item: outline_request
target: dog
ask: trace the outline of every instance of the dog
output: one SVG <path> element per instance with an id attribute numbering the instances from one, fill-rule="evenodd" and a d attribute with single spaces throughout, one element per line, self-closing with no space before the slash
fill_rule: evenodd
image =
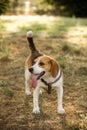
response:
<path id="1" fill-rule="evenodd" d="M 46 86 L 44 87 L 48 89 L 48 93 L 51 94 L 52 87 L 53 89 L 54 87 L 57 91 L 58 99 L 58 107 L 57 109 L 59 114 L 61 114 L 65 113 L 65 110 L 64 110 L 62 102 L 63 98 L 63 77 L 62 72 L 59 65 L 55 59 L 51 58 L 51 57 L 41 53 L 41 52 L 38 51 L 34 43 L 33 38 L 33 33 L 32 31 L 28 31 L 27 34 L 27 38 L 31 52 L 27 59 L 25 63 L 25 93 L 26 95 L 30 95 L 31 94 L 29 82 L 30 80 L 31 79 L 31 85 L 33 88 L 33 105 L 34 103 L 33 109 L 33 113 L 36 114 L 40 113 L 39 105 L 38 101 L 39 103 L 39 95 L 41 88 L 41 87 Z M 31 76 L 32 78 L 30 78 Z"/>

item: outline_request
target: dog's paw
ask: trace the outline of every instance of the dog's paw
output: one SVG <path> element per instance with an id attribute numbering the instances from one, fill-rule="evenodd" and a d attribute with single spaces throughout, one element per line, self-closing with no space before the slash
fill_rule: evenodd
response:
<path id="1" fill-rule="evenodd" d="M 40 112 L 39 108 L 34 108 L 33 110 L 33 114 L 39 114 Z"/>
<path id="2" fill-rule="evenodd" d="M 33 32 L 32 31 L 28 31 L 27 33 L 27 37 L 31 37 L 29 38 L 33 37 Z"/>
<path id="3" fill-rule="evenodd" d="M 25 94 L 28 96 L 31 95 L 31 92 L 27 90 L 26 92 L 25 90 Z"/>
<path id="4" fill-rule="evenodd" d="M 64 114 L 65 112 L 66 111 L 62 108 L 58 108 L 58 113 L 60 114 Z"/>

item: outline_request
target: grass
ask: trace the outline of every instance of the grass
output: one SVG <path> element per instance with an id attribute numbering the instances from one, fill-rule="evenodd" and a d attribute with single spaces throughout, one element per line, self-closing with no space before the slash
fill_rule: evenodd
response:
<path id="1" fill-rule="evenodd" d="M 38 129 L 43 130 L 41 129 L 53 130 L 57 129 L 62 130 L 86 130 L 87 116 L 86 90 L 87 82 L 87 43 L 86 45 L 87 37 L 87 19 L 66 18 L 62 17 L 44 16 L 21 16 L 15 17 L 11 17 L 4 16 L 0 23 L 0 53 L 0 129 L 3 130 L 7 129 L 10 130 L 14 129 L 27 130 L 31 129 L 33 130 Z M 40 96 L 40 102 L 41 114 L 37 115 L 32 114 L 33 104 L 33 96 L 25 96 L 24 89 L 24 64 L 29 51 L 27 42 L 26 37 L 26 33 L 28 30 L 32 30 L 34 34 L 34 40 L 37 47 L 42 52 L 56 59 L 59 63 L 61 67 L 64 74 L 64 102 L 63 102 L 66 113 L 65 115 L 59 115 L 57 112 L 57 98 L 56 91 L 52 91 L 51 97 L 46 91 Z M 7 57 L 6 59 L 3 57 Z M 4 59 L 4 63 L 2 59 Z M 31 90 L 32 92 L 32 87 Z"/>
<path id="2" fill-rule="evenodd" d="M 67 53 L 70 53 L 76 55 L 81 55 L 82 54 L 82 50 L 81 52 L 82 48 L 77 47 L 79 48 L 69 45 L 70 44 L 65 44 L 62 46 L 62 50 Z"/>
<path id="3" fill-rule="evenodd" d="M 80 67 L 78 73 L 81 75 L 87 75 L 87 67 L 85 65 L 84 67 Z"/>
<path id="4" fill-rule="evenodd" d="M 0 21 L 0 29 L 2 32 L 5 28 L 4 25 L 2 21 Z"/>
<path id="5" fill-rule="evenodd" d="M 13 97 L 14 96 L 14 92 L 10 89 L 12 88 L 7 87 L 7 85 L 8 83 L 3 81 L 0 83 L 0 87 L 2 87 L 4 91 L 5 95 L 7 95 L 7 97 Z"/>
<path id="6" fill-rule="evenodd" d="M 86 126 L 87 122 L 87 113 L 85 114 L 80 114 L 81 120 L 82 120 L 81 125 L 82 125 L 82 129 L 85 130 L 87 129 L 87 124 Z"/>
<path id="7" fill-rule="evenodd" d="M 13 97 L 14 96 L 14 92 L 10 89 L 6 87 L 4 89 L 5 94 L 9 97 Z"/>
<path id="8" fill-rule="evenodd" d="M 32 24 L 31 22 L 29 26 L 28 23 L 26 27 L 25 25 L 19 26 L 19 29 L 22 33 L 22 31 L 25 32 L 29 30 L 32 30 L 36 35 L 40 35 L 38 33 L 42 32 L 40 31 L 45 31 L 46 29 L 46 25 L 44 24 L 42 24 L 38 22 L 33 22 Z"/>
<path id="9" fill-rule="evenodd" d="M 19 30 L 22 32 L 23 30 L 25 32 L 29 30 L 32 30 L 36 36 L 37 35 L 42 34 L 46 36 L 47 34 L 47 36 L 56 37 L 61 37 L 65 36 L 66 33 L 69 28 L 75 26 L 76 23 L 74 22 L 70 22 L 66 20 L 65 22 L 61 20 L 57 20 L 59 21 L 52 21 L 49 23 L 44 23 L 44 24 L 38 21 L 37 23 L 37 21 L 32 23 L 30 21 L 30 24 L 27 23 L 25 27 L 25 25 L 19 26 Z"/>
<path id="10" fill-rule="evenodd" d="M 1 57 L 0 57 L 2 60 L 3 61 L 8 61 L 9 59 L 9 51 L 7 47 L 8 46 L 8 42 L 7 44 L 5 40 L 3 40 L 2 42 L 1 40 L 0 47 L 0 51 Z"/>

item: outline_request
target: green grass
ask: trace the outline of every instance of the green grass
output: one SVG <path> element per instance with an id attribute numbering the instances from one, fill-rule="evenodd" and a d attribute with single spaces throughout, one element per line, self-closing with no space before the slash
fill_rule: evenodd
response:
<path id="1" fill-rule="evenodd" d="M 45 45 L 44 49 L 47 50 L 53 50 L 53 47 L 51 45 L 47 44 L 48 45 Z"/>
<path id="2" fill-rule="evenodd" d="M 0 21 L 0 31 L 3 31 L 5 29 L 3 21 Z"/>
<path id="3" fill-rule="evenodd" d="M 71 48 L 68 44 L 64 44 L 62 48 L 63 51 L 70 51 L 71 49 Z"/>
<path id="4" fill-rule="evenodd" d="M 26 108 L 29 108 L 29 99 L 27 99 L 27 96 L 24 101 L 24 104 Z"/>
<path id="5" fill-rule="evenodd" d="M 67 57 L 63 55 L 61 55 L 57 57 L 56 60 L 60 62 L 59 63 L 62 69 L 64 70 L 66 67 L 69 60 L 69 58 L 67 62 Z"/>
<path id="6" fill-rule="evenodd" d="M 0 83 L 0 87 L 2 87 L 4 91 L 5 95 L 7 95 L 9 97 L 13 97 L 14 95 L 14 93 L 12 89 L 8 87 L 8 82 L 3 81 Z"/>
<path id="7" fill-rule="evenodd" d="M 82 48 L 79 48 L 78 46 L 78 48 L 66 43 L 62 46 L 62 51 L 63 51 L 70 54 L 77 55 L 81 55 L 82 53 Z"/>
<path id="8" fill-rule="evenodd" d="M 28 17 L 27 20 L 25 16 L 24 20 L 25 18 L 26 20 L 27 21 L 23 22 L 23 18 L 21 21 L 20 17 L 18 23 L 16 19 L 14 20 L 10 20 L 9 18 L 6 20 L 2 20 L 1 18 L 0 23 L 0 28 L 1 32 L 3 29 L 4 31 L 7 30 L 7 28 L 9 33 L 10 29 L 8 29 L 8 26 L 12 26 L 13 30 L 13 33 L 16 29 L 20 34 L 26 35 L 25 34 L 28 30 L 32 30 L 34 33 L 34 35 L 41 35 L 39 34 L 43 35 L 42 34 L 46 36 L 57 37 L 62 37 L 66 36 L 68 32 L 71 28 L 80 26 L 81 27 L 87 27 L 87 19 L 79 19 L 71 18 L 57 17 L 49 18 L 51 17 L 44 16 L 42 17 L 38 16 L 34 18 L 37 18 L 31 22 L 32 17 Z M 84 36 L 87 34 L 83 34 Z M 16 24 L 16 28 L 15 26 Z M 11 30 L 12 32 L 12 29 Z"/>
<path id="9" fill-rule="evenodd" d="M 4 31 L 6 30 L 6 24 L 11 23 L 13 22 L 10 20 L 1 20 L 0 18 L 0 31 Z M 1 33 L 2 32 L 0 32 L 0 33 Z"/>
<path id="10" fill-rule="evenodd" d="M 9 57 L 9 52 L 10 54 L 8 47 L 7 49 L 8 44 L 9 43 L 4 40 L 0 42 L 0 52 L 2 53 L 2 57 L 0 58 L 4 61 L 8 61 Z"/>
<path id="11" fill-rule="evenodd" d="M 26 23 L 26 25 L 19 26 L 19 30 L 22 32 L 27 32 L 28 30 L 32 30 L 33 31 L 35 35 L 39 35 L 43 33 L 44 34 L 50 37 L 50 36 L 53 37 L 61 37 L 65 36 L 69 28 L 74 26 L 77 24 L 74 22 L 70 22 L 66 20 L 67 21 L 63 21 L 59 20 L 61 21 L 52 21 L 48 23 L 44 23 L 44 24 L 40 22 Z"/>
<path id="12" fill-rule="evenodd" d="M 14 95 L 14 93 L 10 88 L 6 87 L 4 89 L 5 94 L 9 97 L 13 97 Z"/>
<path id="13" fill-rule="evenodd" d="M 80 67 L 78 71 L 79 75 L 86 75 L 87 77 L 87 67 L 85 65 L 84 67 Z"/>
<path id="14" fill-rule="evenodd" d="M 35 22 L 28 24 L 25 26 L 26 25 L 19 26 L 19 31 L 22 32 L 23 32 L 23 34 L 27 32 L 28 30 L 32 30 L 35 35 L 40 35 L 41 33 L 42 32 L 47 30 L 45 29 L 47 29 L 45 24 L 42 24 L 38 22 Z"/>
<path id="15" fill-rule="evenodd" d="M 63 18 L 57 18 L 51 21 L 49 20 L 46 21 L 48 22 L 42 22 L 38 19 L 37 21 L 30 22 L 26 22 L 26 24 L 23 24 L 18 26 L 19 30 L 20 33 L 21 31 L 24 35 L 28 30 L 32 30 L 33 31 L 35 36 L 41 36 L 39 35 L 43 36 L 42 35 L 46 37 L 60 37 L 58 38 L 66 37 L 70 29 L 71 29 L 73 28 L 76 32 L 78 26 L 78 29 L 80 29 L 80 27 L 86 27 L 86 23 L 87 21 L 86 19 L 84 23 L 84 20 L 80 19 Z M 82 37 L 86 37 L 86 33 L 84 34 L 85 33 L 81 34 Z"/>

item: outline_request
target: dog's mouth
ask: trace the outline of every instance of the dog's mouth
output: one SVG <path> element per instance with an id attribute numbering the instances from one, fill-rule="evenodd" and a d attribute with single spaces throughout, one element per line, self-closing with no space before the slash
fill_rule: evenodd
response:
<path id="1" fill-rule="evenodd" d="M 34 74 L 32 78 L 31 84 L 33 88 L 36 88 L 37 83 L 37 79 L 38 81 L 45 73 L 45 71 L 40 72 L 42 73 Z"/>

